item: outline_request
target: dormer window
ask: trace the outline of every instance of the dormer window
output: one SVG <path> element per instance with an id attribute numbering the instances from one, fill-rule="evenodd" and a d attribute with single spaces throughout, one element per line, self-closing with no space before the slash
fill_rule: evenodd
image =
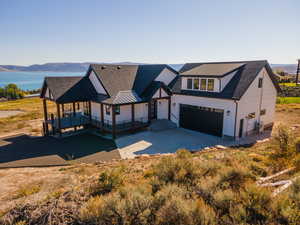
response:
<path id="1" fill-rule="evenodd" d="M 193 79 L 189 78 L 188 80 L 187 78 L 187 89 L 193 89 Z"/>
<path id="2" fill-rule="evenodd" d="M 197 78 L 195 79 L 194 80 L 194 88 L 193 86 L 194 90 L 198 90 L 199 88 L 199 79 Z"/>
<path id="3" fill-rule="evenodd" d="M 206 85 L 207 81 L 206 83 L 207 79 L 201 79 L 201 83 L 200 90 L 205 91 L 206 89 Z"/>
<path id="4" fill-rule="evenodd" d="M 213 91 L 214 89 L 214 79 L 208 79 L 208 83 L 207 88 L 208 91 Z"/>

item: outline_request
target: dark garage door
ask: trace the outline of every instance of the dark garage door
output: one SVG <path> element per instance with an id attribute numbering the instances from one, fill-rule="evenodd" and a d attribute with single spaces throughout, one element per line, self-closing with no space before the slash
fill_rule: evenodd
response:
<path id="1" fill-rule="evenodd" d="M 219 109 L 205 107 L 201 107 L 189 105 L 181 104 L 180 107 L 180 126 L 184 128 L 193 130 L 218 136 L 222 136 L 223 124 L 223 117 L 224 111 Z"/>

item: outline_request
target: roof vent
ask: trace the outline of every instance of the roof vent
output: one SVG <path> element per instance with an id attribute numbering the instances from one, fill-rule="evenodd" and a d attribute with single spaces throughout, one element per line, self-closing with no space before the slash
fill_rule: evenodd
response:
<path id="1" fill-rule="evenodd" d="M 101 69 L 105 69 L 107 67 L 105 66 L 101 66 Z"/>
<path id="2" fill-rule="evenodd" d="M 117 66 L 117 69 L 121 69 L 121 66 Z"/>

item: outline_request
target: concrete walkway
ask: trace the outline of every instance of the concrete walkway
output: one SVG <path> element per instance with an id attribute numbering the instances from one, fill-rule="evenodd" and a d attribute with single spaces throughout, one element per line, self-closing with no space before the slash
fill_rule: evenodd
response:
<path id="1" fill-rule="evenodd" d="M 239 145 L 243 145 L 252 143 L 259 139 L 263 139 L 268 137 L 268 133 L 258 136 L 253 136 L 242 139 L 238 141 L 231 140 L 202 133 L 194 131 L 181 128 L 177 128 L 156 132 L 146 131 L 127 136 L 121 137 L 116 140 L 116 144 L 119 149 L 120 154 L 122 158 L 132 158 L 140 154 L 149 154 L 170 153 L 174 153 L 179 149 L 184 148 L 190 150 L 198 150 L 202 149 L 206 147 L 211 147 L 217 145 L 230 146 Z"/>

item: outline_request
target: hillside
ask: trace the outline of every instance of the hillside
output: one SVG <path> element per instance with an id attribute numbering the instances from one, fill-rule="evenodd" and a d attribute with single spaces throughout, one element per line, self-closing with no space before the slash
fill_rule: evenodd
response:
<path id="1" fill-rule="evenodd" d="M 83 63 L 54 63 L 36 64 L 28 66 L 7 65 L 0 65 L 0 68 L 17 71 L 29 71 L 33 72 L 38 71 L 42 71 L 61 72 L 83 72 L 87 71 L 88 68 L 91 63 L 92 62 L 87 62 Z M 117 64 L 123 64 L 127 65 L 134 64 L 138 64 L 140 63 L 125 62 L 121 62 Z"/>
<path id="2" fill-rule="evenodd" d="M 92 63 L 90 62 L 86 62 L 84 63 L 54 63 L 36 64 L 28 66 L 6 65 L 0 65 L 0 71 L 42 71 L 63 72 L 85 72 L 90 64 Z M 272 69 L 279 69 L 291 74 L 295 74 L 296 73 L 297 65 L 295 64 L 271 64 Z M 182 64 L 169 64 L 171 67 L 178 71 L 184 65 Z M 118 62 L 118 64 L 130 65 L 140 64 L 144 64 L 146 63 L 125 62 Z M 102 62 L 97 62 L 100 63 Z"/>
<path id="3" fill-rule="evenodd" d="M 87 164 L 73 162 L 70 166 L 35 168 L 13 168 L 0 170 L 0 225 L 20 224 L 60 225 L 69 224 L 93 225 L 131 224 L 144 225 L 153 224 L 158 225 L 177 224 L 181 225 L 190 224 L 224 225 L 249 224 L 299 224 L 300 214 L 300 182 L 298 178 L 300 174 L 300 154 L 296 150 L 296 137 L 300 137 L 300 104 L 279 104 L 276 110 L 276 129 L 272 138 L 261 141 L 252 146 L 222 149 L 212 148 L 190 153 L 184 150 L 179 150 L 176 154 L 142 155 L 134 159 L 115 160 L 110 162 L 99 162 Z M 30 105 L 36 105 L 41 103 L 25 100 L 29 106 L 21 110 L 30 110 Z M 14 109 L 24 105 L 11 102 L 9 109 Z M 18 117 L 24 120 L 24 114 L 14 118 L 14 124 Z M 287 127 L 279 126 L 280 122 Z"/>
<path id="4" fill-rule="evenodd" d="M 273 70 L 280 69 L 278 70 L 282 70 L 287 73 L 292 74 L 296 74 L 297 68 L 297 64 L 272 64 L 271 66 Z"/>
<path id="5" fill-rule="evenodd" d="M 0 72 L 8 72 L 12 70 L 10 70 L 0 66 Z"/>

